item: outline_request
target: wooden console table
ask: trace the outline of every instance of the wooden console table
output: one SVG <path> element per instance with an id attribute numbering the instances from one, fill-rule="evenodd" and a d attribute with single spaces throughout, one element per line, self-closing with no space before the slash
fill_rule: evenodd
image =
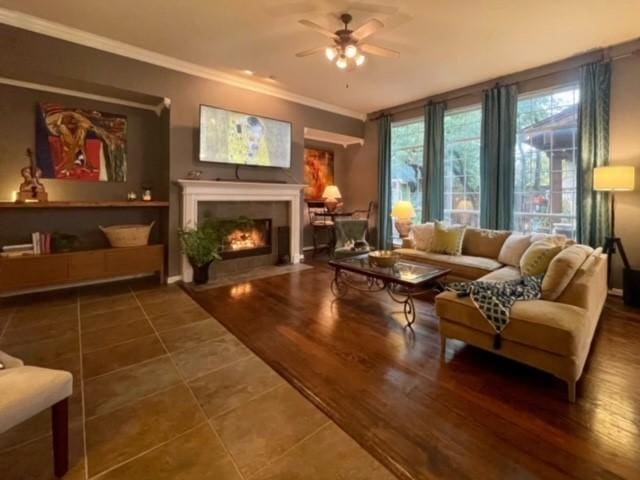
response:
<path id="1" fill-rule="evenodd" d="M 164 284 L 164 245 L 148 245 L 137 247 L 112 248 L 14 257 L 0 257 L 0 293 L 9 293 L 26 289 L 53 286 L 132 275 L 150 273 L 157 273 Z"/>

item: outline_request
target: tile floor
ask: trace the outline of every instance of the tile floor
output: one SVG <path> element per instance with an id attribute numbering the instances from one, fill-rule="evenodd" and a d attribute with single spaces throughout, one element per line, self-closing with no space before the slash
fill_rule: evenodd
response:
<path id="1" fill-rule="evenodd" d="M 379 463 L 204 311 L 177 286 L 159 287 L 140 281 L 14 298 L 0 303 L 0 349 L 23 359 L 25 363 L 71 371 L 74 376 L 74 392 L 70 404 L 70 470 L 66 479 L 245 479 L 327 479 L 394 479 Z M 5 480 L 49 479 L 53 477 L 49 411 L 44 412 L 0 435 L 0 479 Z"/>

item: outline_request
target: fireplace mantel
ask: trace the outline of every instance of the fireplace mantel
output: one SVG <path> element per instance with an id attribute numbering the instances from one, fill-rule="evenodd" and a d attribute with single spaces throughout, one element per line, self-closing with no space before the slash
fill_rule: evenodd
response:
<path id="1" fill-rule="evenodd" d="M 300 184 L 292 184 L 249 182 L 219 181 L 181 179 L 177 180 L 182 190 L 182 228 L 192 227 L 198 223 L 198 202 L 234 202 L 241 201 L 254 202 L 283 201 L 289 203 L 290 242 L 290 256 L 292 263 L 299 263 L 301 256 L 301 192 L 305 185 Z M 183 255 L 182 268 L 182 280 L 189 283 L 192 279 L 192 270 L 186 258 Z"/>

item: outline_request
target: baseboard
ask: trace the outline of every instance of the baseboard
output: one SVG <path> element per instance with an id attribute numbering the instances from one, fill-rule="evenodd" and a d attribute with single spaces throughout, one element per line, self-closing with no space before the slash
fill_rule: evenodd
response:
<path id="1" fill-rule="evenodd" d="M 167 279 L 167 283 L 170 284 L 175 283 L 181 280 L 183 276 L 179 275 L 175 275 L 173 276 L 169 276 Z"/>
<path id="2" fill-rule="evenodd" d="M 81 282 L 68 283 L 46 287 L 39 287 L 21 290 L 4 294 L 0 294 L 0 298 L 6 298 L 20 295 L 61 290 L 78 287 L 84 287 L 94 285 L 105 284 L 128 280 L 150 277 L 154 276 L 156 274 L 138 274 L 134 275 L 120 276 Z"/>
<path id="3" fill-rule="evenodd" d="M 612 296 L 622 297 L 623 295 L 623 290 L 618 288 L 611 288 L 610 290 L 609 288 L 608 294 Z"/>

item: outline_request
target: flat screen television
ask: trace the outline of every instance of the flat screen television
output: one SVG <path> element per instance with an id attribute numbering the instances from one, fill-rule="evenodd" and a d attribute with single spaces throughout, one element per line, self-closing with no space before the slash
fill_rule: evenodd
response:
<path id="1" fill-rule="evenodd" d="M 199 161 L 238 165 L 290 168 L 291 164 L 292 134 L 292 126 L 289 122 L 226 110 L 206 105 L 200 105 L 200 140 Z"/>

